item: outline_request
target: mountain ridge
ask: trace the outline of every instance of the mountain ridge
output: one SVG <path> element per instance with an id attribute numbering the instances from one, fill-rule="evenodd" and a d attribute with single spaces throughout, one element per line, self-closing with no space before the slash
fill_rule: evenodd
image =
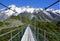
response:
<path id="1" fill-rule="evenodd" d="M 39 17 L 39 19 L 44 20 L 44 21 L 50 20 L 50 21 L 60 21 L 60 10 L 48 9 L 47 10 L 43 10 L 43 8 L 34 8 L 30 6 L 26 6 L 26 7 L 16 7 L 15 5 L 10 5 L 10 6 L 8 6 L 10 9 L 5 8 L 0 10 L 0 21 L 1 19 L 3 20 L 4 19 L 4 20 L 11 16 L 14 15 L 14 16 L 17 16 L 20 15 L 22 12 L 23 14 L 28 16 L 28 14 L 31 15 L 30 17 L 33 17 L 36 16 Z M 24 14 L 25 11 L 27 14 Z M 14 13 L 13 11 L 15 11 Z M 15 12 L 17 12 L 16 14 Z M 3 17 L 2 19 L 1 17 Z M 12 10 L 14 10 L 12 11 Z M 11 10 L 10 10 L 11 9 Z"/>

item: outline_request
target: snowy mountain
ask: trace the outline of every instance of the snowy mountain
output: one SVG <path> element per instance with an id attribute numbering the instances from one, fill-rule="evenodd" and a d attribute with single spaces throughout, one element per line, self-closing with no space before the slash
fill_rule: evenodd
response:
<path id="1" fill-rule="evenodd" d="M 7 8 L 5 8 L 0 10 L 0 21 L 4 20 L 11 16 L 14 15 L 14 16 L 18 16 L 19 14 L 20 16 L 26 16 L 26 17 L 29 17 L 30 19 L 33 19 L 35 17 L 35 18 L 38 17 L 39 18 L 39 20 L 42 20 L 42 21 L 54 21 L 54 22 L 57 22 L 60 21 L 60 10 L 48 9 L 47 10 L 43 10 L 42 8 L 33 8 L 31 6 L 26 6 L 26 7 L 17 7 L 15 5 L 10 5 L 10 6 L 8 6 L 11 10 L 7 9 Z M 13 11 L 15 11 L 14 13 Z M 16 14 L 15 12 L 17 12 Z M 13 10 L 13 11 L 12 10 Z"/>

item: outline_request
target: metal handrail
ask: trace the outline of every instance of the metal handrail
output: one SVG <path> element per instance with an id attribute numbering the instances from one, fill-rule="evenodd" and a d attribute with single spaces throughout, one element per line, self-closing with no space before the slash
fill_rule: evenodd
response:
<path id="1" fill-rule="evenodd" d="M 13 28 L 17 28 L 15 27 L 2 27 L 1 29 L 0 27 L 0 31 L 4 29 Z"/>
<path id="2" fill-rule="evenodd" d="M 16 30 L 12 30 L 3 34 L 0 35 L 0 37 L 1 37 L 8 34 L 17 30 L 19 29 L 14 29 Z"/>

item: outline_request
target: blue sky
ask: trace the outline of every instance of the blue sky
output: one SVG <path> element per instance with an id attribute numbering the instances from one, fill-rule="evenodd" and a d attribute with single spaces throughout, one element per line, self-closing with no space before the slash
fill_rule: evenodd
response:
<path id="1" fill-rule="evenodd" d="M 7 6 L 11 5 L 12 4 L 16 5 L 18 7 L 27 6 L 31 6 L 35 8 L 44 8 L 48 6 L 57 1 L 58 0 L 0 0 L 0 2 L 6 5 Z M 53 6 L 49 8 L 58 9 L 59 9 L 59 3 L 58 3 Z M 4 7 L 0 5 L 0 9 L 3 8 L 4 8 Z"/>

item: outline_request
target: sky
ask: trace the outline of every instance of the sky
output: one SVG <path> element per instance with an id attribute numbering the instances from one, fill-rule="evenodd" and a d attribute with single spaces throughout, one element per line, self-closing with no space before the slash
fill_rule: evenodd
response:
<path id="1" fill-rule="evenodd" d="M 7 6 L 12 5 L 12 4 L 17 6 L 17 7 L 30 6 L 34 7 L 35 8 L 44 8 L 48 6 L 57 1 L 58 0 L 0 0 L 0 3 L 2 3 Z M 59 7 L 60 3 L 60 2 L 56 4 L 49 8 L 52 9 L 60 9 Z M 4 8 L 4 6 L 0 5 L 0 9 Z"/>

